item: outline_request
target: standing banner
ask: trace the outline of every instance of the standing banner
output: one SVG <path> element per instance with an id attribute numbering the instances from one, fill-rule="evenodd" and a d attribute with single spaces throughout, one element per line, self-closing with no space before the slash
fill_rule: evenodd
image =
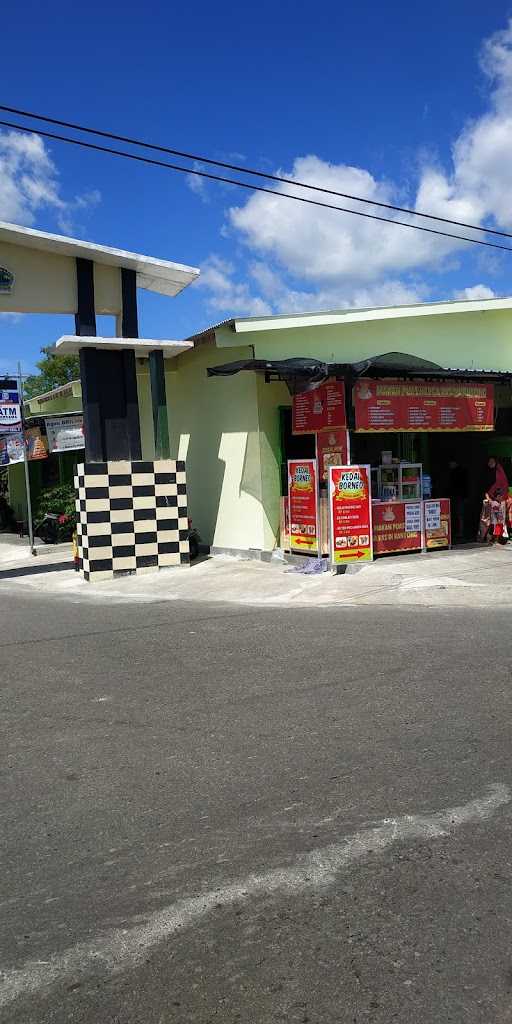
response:
<path id="1" fill-rule="evenodd" d="M 371 470 L 369 465 L 354 465 L 350 466 L 330 466 L 329 471 L 330 538 L 332 566 L 336 566 L 362 560 L 369 561 L 373 560 L 371 485 Z"/>
<path id="2" fill-rule="evenodd" d="M 15 380 L 5 380 L 0 382 L 0 433 L 12 432 L 19 431 L 21 426 L 21 408 L 19 396 L 18 385 Z"/>
<path id="3" fill-rule="evenodd" d="M 326 430 L 316 433 L 316 451 L 320 483 L 328 480 L 328 470 L 330 465 L 345 465 L 350 463 L 350 447 L 349 434 L 348 430 L 340 428 Z"/>
<path id="4" fill-rule="evenodd" d="M 317 464 L 315 459 L 288 460 L 288 486 L 290 545 L 290 550 L 318 554 L 319 550 L 318 485 Z"/>
<path id="5" fill-rule="evenodd" d="M 72 450 L 76 450 L 84 447 L 83 419 L 83 415 L 71 415 L 69 416 L 52 417 L 45 419 L 46 432 L 48 440 L 48 445 L 50 453 L 57 453 Z"/>
<path id="6" fill-rule="evenodd" d="M 419 550 L 423 549 L 422 510 L 421 502 L 380 501 L 372 503 L 374 555 L 378 555 Z"/>
<path id="7" fill-rule="evenodd" d="M 40 427 L 33 427 L 25 430 L 25 439 L 28 461 L 46 459 L 48 456 L 47 438 L 42 436 Z"/>
<path id="8" fill-rule="evenodd" d="M 7 466 L 16 463 L 21 463 L 24 459 L 24 450 L 23 435 L 22 431 L 17 431 L 0 437 L 0 466 Z"/>
<path id="9" fill-rule="evenodd" d="M 415 432 L 494 431 L 494 386 L 488 383 L 445 381 L 436 382 L 423 380 L 407 381 L 362 378 L 355 385 L 353 391 L 356 431 L 363 432 Z"/>
<path id="10" fill-rule="evenodd" d="M 425 543 L 427 550 L 449 547 L 451 546 L 451 508 L 449 499 L 432 500 L 424 501 Z"/>
<path id="11" fill-rule="evenodd" d="M 294 395 L 292 402 L 292 434 L 314 433 L 332 428 L 346 428 L 345 389 L 344 380 L 328 380 L 323 384 L 319 385 L 312 390 Z"/>

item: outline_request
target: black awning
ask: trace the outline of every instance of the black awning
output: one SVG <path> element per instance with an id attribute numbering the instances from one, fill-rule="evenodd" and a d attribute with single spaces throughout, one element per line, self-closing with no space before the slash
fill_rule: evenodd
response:
<path id="1" fill-rule="evenodd" d="M 507 382 L 512 381 L 512 371 L 496 371 L 443 367 L 438 364 L 407 353 L 392 352 L 351 363 L 331 363 L 311 358 L 295 358 L 280 360 L 267 360 L 255 359 L 241 360 L 207 368 L 208 376 L 230 376 L 242 371 L 250 371 L 262 373 L 268 382 L 275 380 L 285 381 L 293 393 L 307 390 L 330 378 L 356 378 L 362 376 L 378 378 L 386 377 L 436 379 L 476 379 Z"/>

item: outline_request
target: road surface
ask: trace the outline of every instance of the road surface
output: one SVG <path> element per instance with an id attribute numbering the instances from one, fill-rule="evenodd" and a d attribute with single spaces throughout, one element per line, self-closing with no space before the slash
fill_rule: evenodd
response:
<path id="1" fill-rule="evenodd" d="M 15 1024 L 272 1024 L 276 1022 L 441 1024 L 512 1024 L 512 804 L 510 615 L 495 608 L 403 608 L 274 609 L 177 603 L 129 604 L 72 601 L 24 590 L 15 583 L 1 590 L 2 733 L 0 1019 Z"/>

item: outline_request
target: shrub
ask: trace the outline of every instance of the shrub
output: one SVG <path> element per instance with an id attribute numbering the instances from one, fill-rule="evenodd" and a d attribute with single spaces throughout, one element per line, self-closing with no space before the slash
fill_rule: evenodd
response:
<path id="1" fill-rule="evenodd" d="M 34 525 L 36 529 L 47 513 L 65 516 L 67 521 L 57 524 L 57 531 L 58 539 L 64 541 L 70 539 L 75 528 L 77 517 L 75 506 L 76 493 L 73 485 L 69 483 L 44 489 L 39 496 L 36 503 L 34 513 Z"/>

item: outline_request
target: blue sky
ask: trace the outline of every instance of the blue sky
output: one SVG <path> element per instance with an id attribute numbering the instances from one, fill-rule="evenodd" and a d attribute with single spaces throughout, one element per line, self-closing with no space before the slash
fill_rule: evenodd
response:
<path id="1" fill-rule="evenodd" d="M 323 5 L 260 2 L 256 7 L 232 3 L 183 5 L 91 2 L 77 9 L 59 0 L 49 5 L 32 2 L 9 7 L 8 46 L 2 47 L 1 102 L 318 183 L 512 231 L 512 49 L 511 8 L 502 3 L 434 2 L 426 10 L 410 3 Z M 147 337 L 181 338 L 227 316 L 511 293 L 510 255 L 439 241 L 406 229 L 375 225 L 347 215 L 320 211 L 274 197 L 250 197 L 240 189 L 210 184 L 199 186 L 183 176 L 54 143 L 39 143 L 0 132 L 0 217 L 202 267 L 202 281 L 173 300 L 141 293 L 140 333 Z M 17 319 L 0 316 L 0 372 L 12 369 L 17 359 L 30 371 L 41 347 L 72 328 L 70 318 L 27 316 Z"/>

